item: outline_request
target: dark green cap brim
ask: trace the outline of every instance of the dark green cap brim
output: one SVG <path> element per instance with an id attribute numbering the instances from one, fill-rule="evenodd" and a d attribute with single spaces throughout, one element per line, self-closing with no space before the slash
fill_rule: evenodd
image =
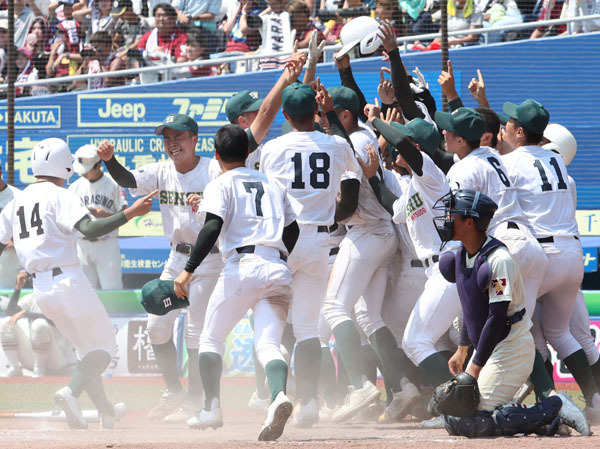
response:
<path id="1" fill-rule="evenodd" d="M 440 111 L 435 111 L 435 121 L 439 128 L 453 132 L 457 132 L 453 125 L 451 119 L 453 114 Z"/>
<path id="2" fill-rule="evenodd" d="M 510 102 L 505 102 L 503 106 L 503 112 L 510 118 L 517 119 L 518 121 L 517 115 L 517 111 L 518 105 Z"/>
<path id="3" fill-rule="evenodd" d="M 166 125 L 162 125 L 158 126 L 155 130 L 155 135 L 162 135 L 164 131 L 165 128 L 168 128 L 173 129 L 179 131 L 192 131 L 187 128 L 187 127 L 179 125 L 173 124 L 170 124 Z"/>

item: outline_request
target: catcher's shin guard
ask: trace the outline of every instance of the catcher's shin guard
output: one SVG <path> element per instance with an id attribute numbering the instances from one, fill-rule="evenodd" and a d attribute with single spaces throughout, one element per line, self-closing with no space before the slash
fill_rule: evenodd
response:
<path id="1" fill-rule="evenodd" d="M 501 435 L 491 412 L 481 411 L 472 416 L 466 417 L 444 416 L 444 422 L 446 430 L 450 435 L 463 436 L 470 438 L 496 436 Z"/>
<path id="2" fill-rule="evenodd" d="M 558 413 L 562 405 L 561 399 L 553 395 L 534 405 L 528 406 L 517 404 L 512 404 L 496 408 L 493 413 L 493 417 L 500 431 L 502 436 L 511 436 L 517 434 L 526 434 L 535 433 L 541 435 L 554 435 L 558 429 L 560 419 Z"/>

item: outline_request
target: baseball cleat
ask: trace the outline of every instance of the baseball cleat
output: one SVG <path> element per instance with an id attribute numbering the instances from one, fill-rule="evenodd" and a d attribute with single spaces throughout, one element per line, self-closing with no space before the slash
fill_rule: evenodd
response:
<path id="1" fill-rule="evenodd" d="M 366 381 L 361 389 L 357 389 L 352 386 L 348 387 L 349 392 L 346 397 L 344 405 L 337 410 L 332 417 L 332 421 L 336 423 L 340 423 L 350 419 L 355 415 L 363 408 L 367 407 L 380 396 L 380 392 L 370 381 Z"/>
<path id="2" fill-rule="evenodd" d="M 316 424 L 319 420 L 319 408 L 316 400 L 313 398 L 305 404 L 298 404 L 294 414 L 293 425 L 294 427 L 307 428 L 311 427 Z"/>
<path id="3" fill-rule="evenodd" d="M 162 419 L 179 408 L 186 398 L 186 391 L 182 388 L 179 392 L 173 393 L 168 390 L 164 390 L 159 401 L 159 404 L 150 410 L 147 415 L 147 419 L 153 420 Z"/>
<path id="4" fill-rule="evenodd" d="M 248 403 L 248 408 L 257 413 L 264 416 L 268 412 L 268 408 L 270 403 L 270 398 L 263 399 L 259 397 L 257 391 L 254 391 Z"/>
<path id="5" fill-rule="evenodd" d="M 170 424 L 187 422 L 187 420 L 194 416 L 194 407 L 191 401 L 186 400 L 182 404 L 178 409 L 163 418 L 163 421 Z"/>
<path id="6" fill-rule="evenodd" d="M 70 387 L 66 386 L 57 391 L 54 395 L 55 402 L 65 413 L 68 425 L 72 429 L 87 429 L 87 424 L 83 417 L 78 403 L 78 399 L 74 396 L 72 394 Z"/>
<path id="7" fill-rule="evenodd" d="M 444 429 L 445 427 L 445 421 L 443 415 L 441 415 L 431 419 L 422 421 L 420 424 L 420 427 L 426 429 Z"/>
<path id="8" fill-rule="evenodd" d="M 412 409 L 416 405 L 417 405 L 421 398 L 421 394 L 415 385 L 411 383 L 407 383 L 403 390 L 393 394 L 392 400 L 386 408 L 386 412 L 390 420 L 398 422 L 402 420 Z"/>
<path id="9" fill-rule="evenodd" d="M 293 410 L 293 405 L 283 391 L 280 391 L 269 407 L 266 419 L 260 432 L 258 438 L 259 441 L 274 441 L 282 435 L 285 425 Z"/>
<path id="10" fill-rule="evenodd" d="M 113 405 L 114 415 L 105 414 L 101 413 L 100 416 L 100 424 L 103 429 L 113 429 L 115 425 L 126 412 L 126 404 L 121 402 Z"/>
<path id="11" fill-rule="evenodd" d="M 591 435 L 589 425 L 585 416 L 569 395 L 565 393 L 561 393 L 557 395 L 562 400 L 562 407 L 559 409 L 558 414 L 562 421 L 562 422 L 578 431 L 581 435 L 587 436 Z"/>
<path id="12" fill-rule="evenodd" d="M 197 414 L 191 418 L 187 420 L 187 425 L 191 428 L 204 430 L 210 428 L 216 429 L 223 426 L 223 418 L 222 411 L 220 407 L 216 407 L 209 411 L 204 409 L 203 409 Z"/>

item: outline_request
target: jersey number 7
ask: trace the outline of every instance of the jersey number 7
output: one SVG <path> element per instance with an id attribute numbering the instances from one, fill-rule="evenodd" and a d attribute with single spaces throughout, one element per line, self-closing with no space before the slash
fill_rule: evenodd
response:
<path id="1" fill-rule="evenodd" d="M 244 181 L 243 184 L 245 189 L 248 193 L 252 194 L 252 190 L 256 190 L 255 200 L 256 216 L 263 216 L 262 208 L 261 203 L 262 197 L 264 194 L 264 188 L 261 182 L 254 182 Z"/>

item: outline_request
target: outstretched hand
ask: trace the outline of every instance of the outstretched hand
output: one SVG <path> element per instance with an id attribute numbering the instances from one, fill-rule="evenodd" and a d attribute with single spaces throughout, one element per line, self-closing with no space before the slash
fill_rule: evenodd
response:
<path id="1" fill-rule="evenodd" d="M 129 219 L 147 214 L 152 208 L 153 197 L 158 193 L 158 190 L 154 190 L 148 194 L 138 199 L 129 207 L 125 209 L 124 213 L 127 219 Z"/>
<path id="2" fill-rule="evenodd" d="M 315 97 L 317 104 L 320 108 L 323 114 L 332 111 L 334 108 L 334 104 L 331 96 L 325 88 L 321 83 L 319 78 L 317 78 L 316 83 L 316 97 Z"/>
<path id="3" fill-rule="evenodd" d="M 455 77 L 454 79 L 452 64 L 449 59 L 447 62 L 447 71 L 442 71 L 438 79 L 438 83 L 440 84 L 443 94 L 449 102 L 459 97 L 455 87 Z"/>
<path id="4" fill-rule="evenodd" d="M 388 53 L 394 50 L 398 47 L 396 34 L 393 26 L 389 20 L 384 20 L 379 26 L 379 31 L 377 34 L 381 40 L 383 44 L 385 51 Z"/>
<path id="5" fill-rule="evenodd" d="M 477 69 L 478 78 L 472 78 L 468 86 L 470 92 L 473 97 L 478 103 L 479 107 L 485 107 L 489 108 L 489 103 L 486 96 L 485 85 L 481 71 Z"/>
<path id="6" fill-rule="evenodd" d="M 377 151 L 373 145 L 369 144 L 365 146 L 369 157 L 367 164 L 358 157 L 357 159 L 363 171 L 364 176 L 368 179 L 376 175 L 379 168 L 379 155 Z"/>

